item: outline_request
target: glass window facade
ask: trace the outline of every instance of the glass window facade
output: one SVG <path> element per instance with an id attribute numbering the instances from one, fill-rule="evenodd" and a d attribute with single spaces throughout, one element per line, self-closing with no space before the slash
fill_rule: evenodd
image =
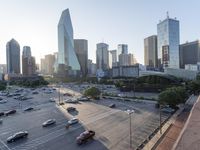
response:
<path id="1" fill-rule="evenodd" d="M 71 75 L 76 75 L 76 72 L 80 72 L 80 66 L 76 53 L 74 49 L 74 48 L 73 29 L 69 12 L 69 9 L 67 9 L 63 11 L 58 25 L 58 66 L 60 65 L 64 65 L 65 67 L 63 68 L 67 68 L 68 72 L 71 73 L 73 74 Z"/>
<path id="2" fill-rule="evenodd" d="M 179 21 L 174 19 L 166 18 L 168 19 L 166 19 L 158 24 L 157 27 L 158 45 L 158 58 L 159 66 L 163 66 L 163 68 L 169 67 L 170 68 L 179 68 Z M 166 48 L 168 45 L 169 50 L 168 57 L 169 58 L 168 60 L 164 62 L 162 57 L 163 57 L 162 51 L 163 53 L 163 48 Z"/>

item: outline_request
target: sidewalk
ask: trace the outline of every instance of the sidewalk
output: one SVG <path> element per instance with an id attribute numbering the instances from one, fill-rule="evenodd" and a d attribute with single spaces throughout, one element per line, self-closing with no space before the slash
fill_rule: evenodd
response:
<path id="1" fill-rule="evenodd" d="M 183 127 L 189 115 L 189 114 L 194 102 L 196 101 L 197 97 L 192 95 L 187 101 L 185 106 L 180 108 L 165 124 L 162 128 L 162 134 L 158 131 L 154 137 L 147 143 L 143 149 L 146 150 L 156 149 L 157 150 L 171 150 Z"/>

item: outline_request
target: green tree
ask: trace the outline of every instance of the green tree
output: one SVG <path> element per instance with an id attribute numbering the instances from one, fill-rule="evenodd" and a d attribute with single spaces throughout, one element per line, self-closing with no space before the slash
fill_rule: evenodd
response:
<path id="1" fill-rule="evenodd" d="M 178 104 L 183 103 L 184 103 L 186 99 L 188 96 L 187 92 L 186 92 L 185 88 L 181 87 L 171 87 L 173 88 L 169 88 L 159 94 L 159 104 L 166 105 L 170 105 L 172 107 L 176 107 Z"/>
<path id="2" fill-rule="evenodd" d="M 85 89 L 84 95 L 87 96 L 91 97 L 95 99 L 99 98 L 99 97 L 101 93 L 99 89 L 95 87 L 92 87 L 90 88 L 86 90 Z"/>

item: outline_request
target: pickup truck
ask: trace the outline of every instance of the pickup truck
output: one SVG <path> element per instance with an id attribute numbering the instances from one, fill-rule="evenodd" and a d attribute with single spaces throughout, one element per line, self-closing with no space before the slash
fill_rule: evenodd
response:
<path id="1" fill-rule="evenodd" d="M 94 139 L 93 138 L 95 134 L 95 132 L 90 130 L 89 131 L 87 130 L 85 131 L 79 135 L 76 139 L 77 144 L 80 145 L 86 142 L 90 139 Z"/>

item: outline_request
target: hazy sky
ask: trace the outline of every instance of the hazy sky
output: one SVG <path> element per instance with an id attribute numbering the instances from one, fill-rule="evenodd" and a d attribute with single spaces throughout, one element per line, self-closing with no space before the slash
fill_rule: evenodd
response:
<path id="1" fill-rule="evenodd" d="M 198 39 L 200 35 L 200 25 L 199 12 L 200 0 L 118 0 L 0 0 L 0 63 L 6 63 L 6 44 L 11 38 L 15 38 L 19 42 L 22 52 L 22 47 L 25 45 L 31 46 L 32 54 L 36 56 L 37 62 L 40 62 L 40 58 L 47 54 L 58 51 L 57 40 L 57 25 L 62 11 L 67 8 L 70 8 L 71 17 L 74 30 L 74 38 L 82 38 L 88 40 L 89 48 L 89 58 L 95 60 L 96 43 L 104 41 L 109 44 L 109 49 L 116 49 L 118 43 L 124 43 L 128 44 L 130 53 L 133 53 L 138 61 L 143 64 L 143 39 L 148 36 L 156 34 L 156 26 L 159 21 L 166 18 L 166 12 L 169 11 L 169 16 L 173 18 L 176 17 L 180 22 L 180 37 L 181 43 L 188 41 L 193 41 Z"/>

